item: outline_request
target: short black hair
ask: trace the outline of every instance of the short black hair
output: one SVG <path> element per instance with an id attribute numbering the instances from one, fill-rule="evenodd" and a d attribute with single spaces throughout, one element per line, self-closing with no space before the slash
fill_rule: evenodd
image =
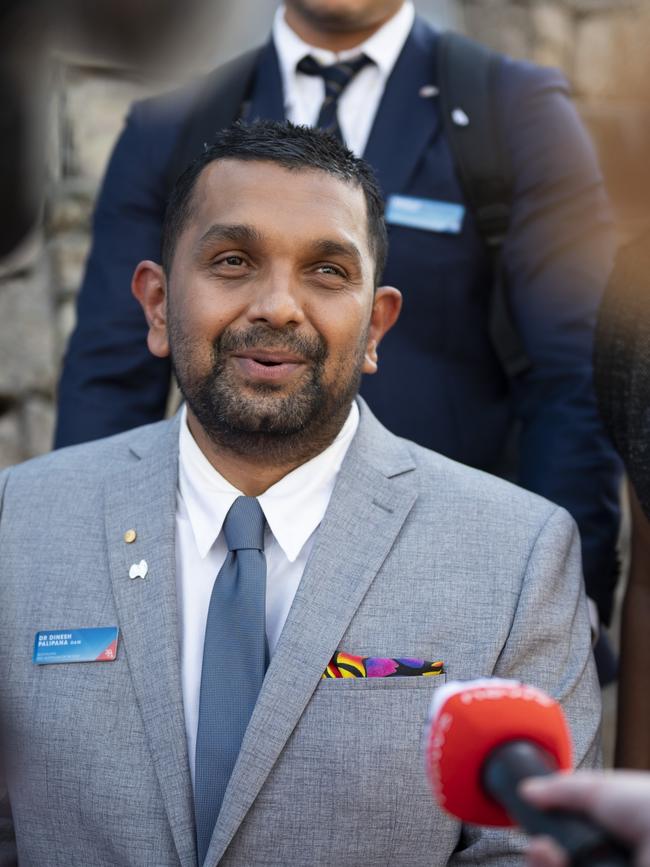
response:
<path id="1" fill-rule="evenodd" d="M 259 121 L 249 125 L 237 123 L 219 132 L 199 157 L 192 162 L 177 180 L 168 201 L 163 224 L 161 256 L 164 270 L 169 273 L 177 241 L 193 214 L 193 194 L 197 179 L 205 167 L 212 162 L 225 159 L 272 162 L 290 170 L 317 170 L 325 172 L 363 191 L 366 203 L 368 236 L 375 263 L 375 279 L 377 284 L 384 270 L 388 244 L 385 224 L 383 198 L 373 171 L 369 164 L 357 157 L 334 137 L 317 129 L 295 125 L 289 122 Z"/>

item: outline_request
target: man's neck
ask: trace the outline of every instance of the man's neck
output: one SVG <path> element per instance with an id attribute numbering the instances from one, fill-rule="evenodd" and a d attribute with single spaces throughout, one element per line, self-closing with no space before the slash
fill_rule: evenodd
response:
<path id="1" fill-rule="evenodd" d="M 288 25 L 303 41 L 316 48 L 321 48 L 336 53 L 354 48 L 367 40 L 395 15 L 403 4 L 403 0 L 397 0 L 393 8 L 381 19 L 365 26 L 355 27 L 349 30 L 337 30 L 333 24 L 331 30 L 327 25 L 305 16 L 293 6 L 287 5 L 285 9 L 285 20 Z"/>
<path id="2" fill-rule="evenodd" d="M 187 413 L 187 423 L 192 436 L 206 458 L 222 477 L 246 496 L 255 497 L 259 496 L 295 469 L 323 452 L 334 440 L 345 423 L 346 414 L 341 421 L 335 419 L 329 431 L 323 431 L 321 436 L 312 441 L 309 448 L 287 449 L 281 453 L 271 447 L 261 453 L 253 454 L 248 450 L 240 452 L 213 442 L 188 406 Z"/>

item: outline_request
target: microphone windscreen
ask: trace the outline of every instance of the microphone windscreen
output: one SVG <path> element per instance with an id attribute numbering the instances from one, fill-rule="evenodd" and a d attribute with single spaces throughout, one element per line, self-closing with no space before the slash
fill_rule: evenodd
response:
<path id="1" fill-rule="evenodd" d="M 494 678 L 463 682 L 453 682 L 436 689 L 432 700 L 425 738 L 425 759 L 428 776 L 438 802 L 445 811 L 465 822 L 501 827 L 515 824 L 500 805 L 483 789 L 482 771 L 485 760 L 494 749 L 510 741 L 521 740 L 532 742 L 548 752 L 555 760 L 559 770 L 569 770 L 572 764 L 571 736 L 562 710 L 558 703 L 541 690 L 513 681 Z"/>

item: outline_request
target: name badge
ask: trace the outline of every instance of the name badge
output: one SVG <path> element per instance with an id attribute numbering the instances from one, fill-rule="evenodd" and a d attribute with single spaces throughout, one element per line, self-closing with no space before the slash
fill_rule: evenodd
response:
<path id="1" fill-rule="evenodd" d="M 390 195 L 387 200 L 385 212 L 385 220 L 389 224 L 415 228 L 433 232 L 457 234 L 461 232 L 465 210 L 464 206 L 460 204 L 424 198 L 398 195 Z"/>
<path id="2" fill-rule="evenodd" d="M 116 659 L 119 631 L 118 627 L 107 627 L 40 631 L 36 633 L 34 645 L 33 663 L 39 665 L 50 664 L 106 661 L 112 661 Z"/>

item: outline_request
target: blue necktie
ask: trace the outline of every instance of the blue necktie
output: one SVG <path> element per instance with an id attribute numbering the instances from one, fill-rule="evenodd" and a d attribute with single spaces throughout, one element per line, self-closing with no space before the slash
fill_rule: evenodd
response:
<path id="1" fill-rule="evenodd" d="M 205 634 L 195 761 L 195 811 L 199 864 L 203 864 L 229 779 L 236 761 L 244 735 L 264 678 L 267 661 L 265 625 L 266 565 L 263 547 L 265 518 L 256 498 L 240 496 L 232 505 L 224 522 L 223 529 L 229 551 L 212 589 Z"/>
<path id="2" fill-rule="evenodd" d="M 305 74 L 322 77 L 325 85 L 325 97 L 321 107 L 316 126 L 334 136 L 340 141 L 344 142 L 338 119 L 338 100 L 345 89 L 358 72 L 367 65 L 373 63 L 370 58 L 363 54 L 357 58 L 328 66 L 322 66 L 310 55 L 305 56 L 297 65 L 297 70 Z"/>

